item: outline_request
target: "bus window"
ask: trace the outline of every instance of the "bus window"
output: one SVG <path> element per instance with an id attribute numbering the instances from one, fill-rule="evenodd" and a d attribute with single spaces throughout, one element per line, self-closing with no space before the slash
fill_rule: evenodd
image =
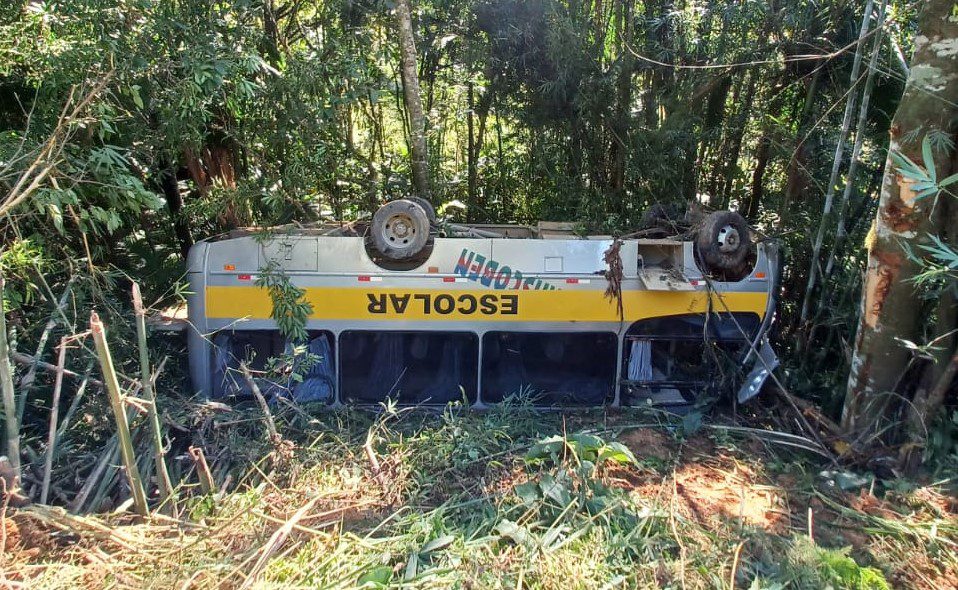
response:
<path id="1" fill-rule="evenodd" d="M 388 398 L 403 404 L 436 405 L 466 399 L 471 405 L 476 399 L 478 368 L 478 337 L 473 333 L 423 332 L 345 331 L 340 336 L 341 364 L 341 395 L 344 403 L 379 403 Z"/>
<path id="2" fill-rule="evenodd" d="M 308 343 L 294 355 L 294 348 L 275 330 L 221 331 L 213 336 L 214 395 L 218 397 L 233 395 L 252 395 L 249 387 L 240 370 L 240 363 L 244 361 L 251 371 L 260 390 L 265 396 L 286 395 L 300 402 L 317 402 L 332 403 L 335 396 L 335 361 L 333 351 L 333 333 L 326 331 L 310 331 Z"/>
<path id="3" fill-rule="evenodd" d="M 625 337 L 623 368 L 622 405 L 634 405 L 649 402 L 664 405 L 680 405 L 694 402 L 701 394 L 712 395 L 720 394 L 742 377 L 742 363 L 750 341 L 758 331 L 760 322 L 756 314 L 690 314 L 681 316 L 660 317 L 638 322 L 631 327 Z"/>
<path id="4" fill-rule="evenodd" d="M 527 393 L 540 405 L 600 405 L 613 401 L 618 348 L 616 335 L 612 333 L 591 332 L 579 333 L 545 333 L 491 332 L 484 335 L 482 366 L 482 400 L 486 403 L 497 403 L 514 394 Z"/>

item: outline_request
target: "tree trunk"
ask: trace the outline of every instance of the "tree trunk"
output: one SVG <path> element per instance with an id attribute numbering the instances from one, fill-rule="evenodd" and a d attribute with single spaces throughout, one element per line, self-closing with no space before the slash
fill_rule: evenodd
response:
<path id="1" fill-rule="evenodd" d="M 810 151 L 806 145 L 807 137 L 820 82 L 824 70 L 816 60 L 815 65 L 816 69 L 807 86 L 802 111 L 797 128 L 795 148 L 789 160 L 786 175 L 786 183 L 783 208 L 780 213 L 780 222 L 779 227 L 783 228 L 787 227 L 792 205 L 800 195 L 806 192 L 810 185 L 809 162 Z"/>
<path id="2" fill-rule="evenodd" d="M 188 222 L 182 210 L 183 202 L 178 185 L 175 168 L 165 162 L 161 162 L 159 177 L 159 184 L 164 195 L 172 221 L 174 233 L 179 244 L 182 257 L 185 260 L 193 242 Z"/>
<path id="3" fill-rule="evenodd" d="M 475 117 L 475 107 L 474 84 L 470 81 L 467 85 L 467 99 L 468 103 L 467 120 L 467 137 L 468 141 L 467 150 L 467 181 L 468 203 L 467 218 L 471 221 L 475 221 L 478 213 L 477 176 L 477 167 L 478 149 L 476 143 L 474 119 Z"/>
<path id="4" fill-rule="evenodd" d="M 400 45 L 401 63 L 405 105 L 408 118 L 410 141 L 411 162 L 413 181 L 418 196 L 428 199 L 431 197 L 428 168 L 428 158 L 425 131 L 425 117 L 423 111 L 417 68 L 417 56 L 411 18 L 410 0 L 397 0 L 395 13 Z"/>
<path id="5" fill-rule="evenodd" d="M 632 41 L 632 4 L 623 0 L 618 0 L 617 5 L 617 31 L 619 39 L 619 70 L 617 80 L 617 106 L 611 141 L 613 170 L 611 188 L 619 212 L 625 212 L 625 184 L 627 157 L 629 146 L 629 131 L 631 126 L 632 78 L 634 67 L 633 58 L 627 47 Z"/>
<path id="6" fill-rule="evenodd" d="M 944 219 L 939 208 L 932 220 L 933 198 L 917 200 L 909 183 L 899 175 L 893 160 L 887 159 L 878 210 L 868 241 L 868 259 L 862 296 L 860 320 L 842 418 L 843 428 L 861 439 L 877 432 L 894 409 L 895 391 L 912 355 L 902 341 L 920 341 L 924 317 L 912 279 L 920 269 L 907 253 L 928 233 L 940 233 L 950 220 Z M 958 42 L 958 22 L 950 18 L 953 0 L 928 0 L 919 21 L 919 33 L 915 39 L 915 50 L 905 91 L 891 125 L 889 151 L 897 150 L 916 162 L 922 162 L 921 138 L 935 130 L 953 135 L 953 122 L 958 116 L 958 73 L 953 48 Z M 954 170 L 955 148 L 935 151 L 935 166 L 939 180 Z"/>

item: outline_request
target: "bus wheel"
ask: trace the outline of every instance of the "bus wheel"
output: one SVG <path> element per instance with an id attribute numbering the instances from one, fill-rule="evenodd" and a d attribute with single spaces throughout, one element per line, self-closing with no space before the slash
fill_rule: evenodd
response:
<path id="1" fill-rule="evenodd" d="M 435 209 L 430 201 L 422 197 L 410 196 L 407 199 L 420 205 L 425 212 L 431 226 L 435 226 L 437 222 L 437 218 Z"/>
<path id="2" fill-rule="evenodd" d="M 729 211 L 720 211 L 709 214 L 703 221 L 697 230 L 695 243 L 699 256 L 706 266 L 704 270 L 719 274 L 740 269 L 747 258 L 751 245 L 750 231 L 744 219 L 738 213 Z"/>
<path id="3" fill-rule="evenodd" d="M 430 223 L 428 215 L 421 205 L 411 200 L 399 199 L 387 203 L 378 209 L 373 217 L 370 232 L 375 247 L 383 256 L 395 260 L 403 260 L 413 257 L 421 251 L 428 240 Z"/>

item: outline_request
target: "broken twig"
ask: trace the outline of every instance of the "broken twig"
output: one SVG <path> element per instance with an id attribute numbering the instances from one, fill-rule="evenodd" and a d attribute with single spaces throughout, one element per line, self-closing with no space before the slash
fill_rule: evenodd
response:
<path id="1" fill-rule="evenodd" d="M 240 369 L 255 398 L 256 398 L 264 414 L 264 417 L 271 442 L 276 443 L 282 438 L 279 434 L 265 398 L 261 392 L 245 362 L 240 362 Z"/>
<path id="2" fill-rule="evenodd" d="M 199 447 L 191 446 L 189 449 L 189 453 L 195 464 L 201 489 L 204 494 L 209 494 L 215 491 L 215 482 L 206 459 L 203 449 Z"/>

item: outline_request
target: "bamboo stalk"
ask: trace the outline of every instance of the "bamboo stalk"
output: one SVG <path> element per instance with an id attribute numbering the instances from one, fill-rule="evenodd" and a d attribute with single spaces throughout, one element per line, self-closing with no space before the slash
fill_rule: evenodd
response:
<path id="1" fill-rule="evenodd" d="M 100 455 L 95 466 L 88 475 L 81 489 L 74 498 L 69 507 L 70 511 L 76 513 L 81 512 L 89 496 L 97 482 L 100 481 L 103 474 L 109 465 L 113 462 L 118 450 L 116 445 L 117 439 L 115 433 L 107 443 Z"/>
<path id="2" fill-rule="evenodd" d="M 57 437 L 62 438 L 65 433 L 85 394 L 88 384 L 92 381 L 89 376 L 92 370 L 94 361 L 91 360 L 82 376 L 81 380 L 73 399 L 58 428 Z"/>
<path id="3" fill-rule="evenodd" d="M 201 488 L 204 494 L 209 494 L 215 491 L 215 482 L 211 473 L 202 448 L 191 446 L 189 449 L 189 453 L 196 465 L 197 473 Z"/>
<path id="4" fill-rule="evenodd" d="M 94 310 L 90 318 L 90 327 L 99 359 L 104 380 L 116 421 L 120 449 L 136 510 L 142 516 L 147 516 L 149 512 L 146 495 L 142 482 L 142 478 L 137 465 L 125 407 L 108 345 L 106 339 L 105 327 Z"/>
<path id="5" fill-rule="evenodd" d="M 174 491 L 165 460 L 166 451 L 162 436 L 162 431 L 158 416 L 152 378 L 150 373 L 149 354 L 145 321 L 145 311 L 139 286 L 134 282 L 132 286 L 132 296 L 136 319 L 142 385 L 145 398 L 149 401 L 148 416 L 152 437 L 155 466 L 159 495 L 162 505 L 171 508 L 175 505 Z"/>
<path id="6" fill-rule="evenodd" d="M 868 69 L 856 126 L 856 136 L 846 176 L 845 185 L 837 210 L 835 237 L 822 278 L 823 283 L 831 277 L 837 257 L 847 235 L 845 220 L 846 210 L 855 187 L 855 179 L 866 134 L 871 96 L 874 88 L 878 61 L 882 48 L 883 30 L 888 0 L 882 0 L 875 27 L 875 37 L 868 65 Z M 820 297 L 818 302 L 819 310 L 824 304 L 825 297 Z"/>
<path id="7" fill-rule="evenodd" d="M 863 15 L 850 77 L 851 86 L 845 108 L 841 130 L 835 150 L 833 164 L 827 186 L 821 218 L 812 247 L 809 269 L 809 274 L 800 314 L 800 321 L 803 325 L 808 318 L 811 300 L 819 270 L 819 258 L 823 245 L 826 229 L 831 212 L 842 163 L 844 158 L 844 148 L 849 134 L 858 95 L 855 87 L 858 83 L 863 51 L 864 41 L 867 36 L 873 12 L 873 0 L 867 0 Z M 858 130 L 860 134 L 864 130 Z"/>
<path id="8" fill-rule="evenodd" d="M 53 461 L 57 439 L 57 429 L 60 398 L 63 380 L 63 370 L 65 366 L 67 344 L 70 338 L 64 335 L 61 339 L 58 351 L 57 372 L 55 379 L 51 405 L 47 446 L 41 487 L 40 504 L 47 504 Z"/>
<path id="9" fill-rule="evenodd" d="M 7 455 L 14 473 L 14 481 L 19 481 L 20 471 L 19 426 L 17 418 L 12 369 L 8 347 L 7 336 L 7 330 L 3 298 L 5 279 L 0 275 L 0 387 L 2 394 L 5 419 L 7 442 Z"/>
<path id="10" fill-rule="evenodd" d="M 73 278 L 71 277 L 59 299 L 53 312 L 48 319 L 39 339 L 35 354 L 27 372 L 20 381 L 21 394 L 17 402 L 17 420 L 22 422 L 27 400 L 35 384 L 37 370 L 50 335 L 58 322 L 57 315 L 63 315 L 72 287 Z"/>

